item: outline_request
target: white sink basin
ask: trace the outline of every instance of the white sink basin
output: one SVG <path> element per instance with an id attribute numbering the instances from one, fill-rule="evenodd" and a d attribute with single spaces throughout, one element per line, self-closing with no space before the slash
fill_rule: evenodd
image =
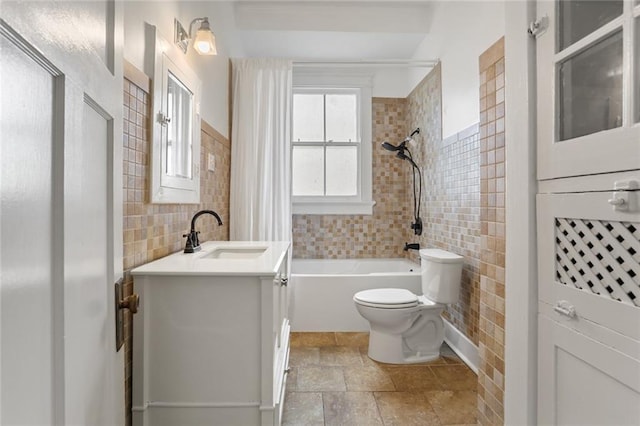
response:
<path id="1" fill-rule="evenodd" d="M 264 254 L 268 247 L 220 247 L 216 248 L 200 258 L 207 259 L 254 259 Z"/>

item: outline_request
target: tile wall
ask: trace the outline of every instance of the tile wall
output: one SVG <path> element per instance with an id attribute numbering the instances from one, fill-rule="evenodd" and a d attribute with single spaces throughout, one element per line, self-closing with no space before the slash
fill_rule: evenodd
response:
<path id="1" fill-rule="evenodd" d="M 199 209 L 212 209 L 221 216 L 224 226 L 218 226 L 214 219 L 207 215 L 198 219 L 198 228 L 201 232 L 201 240 L 229 240 L 229 232 L 230 142 L 203 120 L 201 134 L 201 201 L 200 205 L 158 204 L 149 204 L 151 125 L 150 121 L 151 101 L 148 77 L 127 63 L 125 69 L 123 113 L 124 120 L 123 131 L 123 226 L 124 240 L 123 267 L 125 275 L 125 296 L 133 292 L 134 284 L 130 273 L 131 269 L 179 250 L 184 246 L 182 235 L 189 230 L 191 217 Z M 131 423 L 131 379 L 132 345 L 131 319 L 127 315 L 125 329 L 125 385 L 127 424 Z M 206 162 L 209 153 L 214 154 L 216 162 L 215 172 L 208 171 Z"/>
<path id="2" fill-rule="evenodd" d="M 412 151 L 416 162 L 422 170 L 424 183 L 422 199 L 421 215 L 423 222 L 423 234 L 419 237 L 407 235 L 408 240 L 420 242 L 421 247 L 436 247 L 462 255 L 465 259 L 459 302 L 446 308 L 445 317 L 476 344 L 478 344 L 480 236 L 480 171 L 478 126 L 474 125 L 444 140 L 441 136 L 442 122 L 441 103 L 441 69 L 438 65 L 408 96 L 408 133 L 419 126 L 422 132 L 414 137 L 417 143 Z M 410 255 L 417 261 L 417 252 Z"/>
<path id="3" fill-rule="evenodd" d="M 478 126 L 472 126 L 445 140 L 441 137 L 441 68 L 438 64 L 406 99 L 373 98 L 373 186 L 375 205 L 373 215 L 293 215 L 293 258 L 377 258 L 409 256 L 418 263 L 419 257 L 416 252 L 408 253 L 402 250 L 406 242 L 419 242 L 422 247 L 436 247 L 458 253 L 465 257 L 460 301 L 447 309 L 445 316 L 477 345 L 478 341 L 480 236 L 480 175 Z M 397 145 L 418 126 L 422 132 L 414 137 L 416 144 L 410 148 L 424 175 L 421 214 L 424 224 L 422 237 L 416 237 L 410 227 L 413 218 L 412 169 L 408 162 L 397 159 L 393 153 L 383 150 L 379 145 L 385 140 Z"/>
<path id="4" fill-rule="evenodd" d="M 505 112 L 504 38 L 502 38 L 481 55 L 479 61 L 480 83 L 480 166 L 481 204 L 480 321 L 479 349 L 480 357 L 478 396 L 479 421 L 483 425 L 504 424 L 504 373 L 505 369 L 504 354 L 505 320 L 505 130 Z"/>
<path id="5" fill-rule="evenodd" d="M 372 138 L 373 172 L 373 198 L 376 203 L 373 209 L 373 215 L 293 215 L 293 258 L 325 258 L 329 259 L 360 258 L 393 258 L 402 256 L 405 239 L 402 231 L 411 221 L 411 212 L 406 208 L 407 202 L 409 170 L 403 162 L 395 158 L 393 154 L 381 148 L 381 142 L 386 141 L 396 144 L 406 136 L 406 99 L 374 98 L 372 102 L 373 126 Z"/>

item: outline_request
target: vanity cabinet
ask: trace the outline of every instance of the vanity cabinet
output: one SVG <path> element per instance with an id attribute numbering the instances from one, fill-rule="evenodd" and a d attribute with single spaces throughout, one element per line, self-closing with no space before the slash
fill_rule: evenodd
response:
<path id="1" fill-rule="evenodd" d="M 177 253 L 133 270 L 135 287 L 141 298 L 139 314 L 134 318 L 133 409 L 134 425 L 279 425 L 281 421 L 289 359 L 288 280 L 288 243 L 253 243 L 228 242 L 224 243 L 205 243 L 201 252 L 190 254 Z M 264 250 L 241 250 L 245 247 L 261 246 Z"/>

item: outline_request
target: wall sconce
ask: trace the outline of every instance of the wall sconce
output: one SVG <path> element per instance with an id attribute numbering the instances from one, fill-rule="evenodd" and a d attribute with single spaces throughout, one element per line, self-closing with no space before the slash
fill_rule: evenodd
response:
<path id="1" fill-rule="evenodd" d="M 174 41 L 181 49 L 186 54 L 188 46 L 190 40 L 193 40 L 193 48 L 201 55 L 216 55 L 217 51 L 215 43 L 215 37 L 210 28 L 208 17 L 204 17 L 202 18 L 195 18 L 190 24 L 188 33 L 177 19 L 174 19 L 175 27 L 175 39 Z M 192 32 L 193 26 L 197 23 L 201 24 L 194 36 Z"/>

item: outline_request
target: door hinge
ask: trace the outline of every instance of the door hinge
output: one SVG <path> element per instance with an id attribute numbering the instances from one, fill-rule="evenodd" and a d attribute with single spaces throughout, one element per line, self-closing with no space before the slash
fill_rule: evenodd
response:
<path id="1" fill-rule="evenodd" d="M 527 31 L 530 36 L 536 38 L 536 39 L 540 36 L 545 33 L 548 28 L 549 24 L 549 19 L 547 15 L 546 15 L 536 20 L 531 22 L 528 27 Z"/>

